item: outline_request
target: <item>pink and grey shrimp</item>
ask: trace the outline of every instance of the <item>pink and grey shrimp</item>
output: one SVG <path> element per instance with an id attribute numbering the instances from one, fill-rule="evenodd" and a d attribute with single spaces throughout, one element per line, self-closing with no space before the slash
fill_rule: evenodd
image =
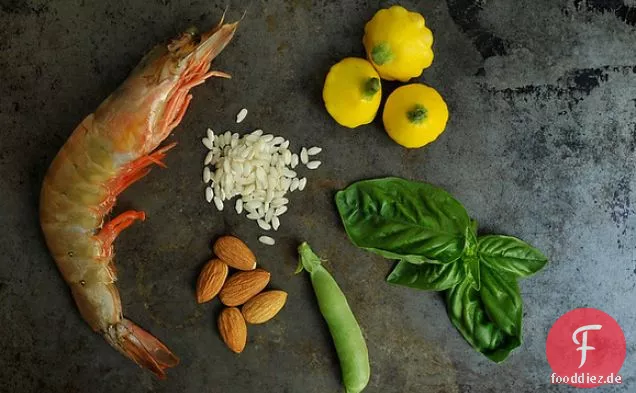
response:
<path id="1" fill-rule="evenodd" d="M 82 316 L 93 330 L 101 334 L 115 349 L 161 378 L 165 378 L 165 370 L 178 364 L 179 360 L 162 342 L 123 316 L 119 292 L 115 284 L 117 277 L 114 261 L 113 242 L 120 232 L 137 220 L 145 220 L 145 214 L 140 211 L 127 211 L 107 221 L 106 217 L 113 207 L 119 194 L 132 184 L 148 174 L 153 163 L 164 167 L 162 160 L 175 143 L 159 146 L 180 123 L 192 98 L 190 90 L 210 77 L 230 77 L 223 72 L 211 70 L 211 62 L 231 40 L 239 23 L 226 24 L 222 21 L 210 31 L 200 34 L 194 29 L 188 30 L 167 44 L 158 45 L 147 54 L 124 82 L 91 114 L 80 123 L 55 157 L 47 172 L 41 189 L 40 206 L 40 221 L 48 247 L 64 279 L 71 288 L 72 295 Z"/>

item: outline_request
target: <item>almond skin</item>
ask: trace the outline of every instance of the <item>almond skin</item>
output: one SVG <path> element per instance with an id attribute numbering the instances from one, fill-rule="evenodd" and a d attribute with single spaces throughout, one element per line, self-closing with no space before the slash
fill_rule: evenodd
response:
<path id="1" fill-rule="evenodd" d="M 213 249 L 217 257 L 225 262 L 229 266 L 238 270 L 248 271 L 256 269 L 256 258 L 254 254 L 242 240 L 232 236 L 221 236 L 214 244 Z"/>
<path id="2" fill-rule="evenodd" d="M 218 327 L 221 337 L 230 350 L 236 353 L 241 353 L 245 348 L 247 337 L 247 327 L 244 319 L 238 308 L 233 307 L 223 309 L 220 314 L 218 320 Z"/>
<path id="3" fill-rule="evenodd" d="M 256 295 L 268 285 L 270 278 L 270 273 L 260 268 L 250 271 L 236 272 L 228 278 L 220 292 L 219 297 L 222 303 L 230 307 L 238 306 L 243 304 Z"/>
<path id="4" fill-rule="evenodd" d="M 261 293 L 255 296 L 242 306 L 242 312 L 243 316 L 248 323 L 253 324 L 259 324 L 267 322 L 271 319 L 282 309 L 286 302 L 288 295 L 286 292 L 278 290 L 269 290 Z"/>
<path id="5" fill-rule="evenodd" d="M 203 303 L 211 300 L 219 293 L 225 282 L 228 275 L 229 269 L 228 265 L 218 259 L 212 259 L 202 269 L 197 282 L 196 298 L 198 303 Z"/>

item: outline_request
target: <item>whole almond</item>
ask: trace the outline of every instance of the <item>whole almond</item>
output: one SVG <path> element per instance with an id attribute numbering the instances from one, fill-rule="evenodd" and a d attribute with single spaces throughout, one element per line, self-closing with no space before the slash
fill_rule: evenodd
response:
<path id="1" fill-rule="evenodd" d="M 214 244 L 213 249 L 217 257 L 222 260 L 231 267 L 240 270 L 246 271 L 255 269 L 256 265 L 256 258 L 254 254 L 242 240 L 232 236 L 221 236 Z"/>
<path id="2" fill-rule="evenodd" d="M 242 312 L 243 316 L 248 323 L 253 324 L 259 324 L 267 322 L 271 319 L 282 309 L 286 302 L 288 295 L 286 292 L 279 290 L 269 290 L 261 293 L 255 296 L 242 306 Z"/>
<path id="3" fill-rule="evenodd" d="M 230 350 L 236 353 L 241 353 L 245 347 L 247 338 L 247 329 L 245 321 L 241 313 L 238 308 L 233 307 L 223 309 L 220 314 L 218 320 L 218 327 L 221 337 Z"/>
<path id="4" fill-rule="evenodd" d="M 229 267 L 224 262 L 218 259 L 212 259 L 202 269 L 197 282 L 196 298 L 198 303 L 203 303 L 212 300 L 220 291 L 228 275 Z"/>
<path id="5" fill-rule="evenodd" d="M 243 304 L 253 297 L 266 287 L 270 279 L 270 273 L 260 268 L 250 271 L 236 272 L 228 278 L 220 292 L 219 297 L 222 303 L 231 307 Z"/>

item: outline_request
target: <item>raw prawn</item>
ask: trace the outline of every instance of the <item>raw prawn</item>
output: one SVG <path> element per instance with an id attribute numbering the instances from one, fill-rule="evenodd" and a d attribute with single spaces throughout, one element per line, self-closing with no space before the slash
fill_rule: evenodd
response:
<path id="1" fill-rule="evenodd" d="M 230 77 L 225 73 L 210 70 L 211 62 L 232 39 L 239 22 L 223 25 L 223 19 L 214 29 L 201 35 L 191 28 L 166 45 L 158 45 L 147 54 L 120 87 L 111 94 L 96 110 L 82 121 L 55 157 L 45 176 L 40 197 L 40 221 L 48 247 L 63 277 L 70 287 L 73 297 L 82 316 L 95 331 L 101 333 L 111 346 L 146 369 L 165 379 L 165 370 L 178 364 L 178 358 L 159 340 L 123 316 L 119 293 L 115 285 L 116 279 L 113 243 L 118 234 L 135 221 L 146 219 L 142 211 L 127 211 L 104 223 L 104 218 L 111 210 L 119 193 L 148 173 L 152 164 L 163 166 L 162 160 L 175 143 L 162 147 L 158 147 L 181 121 L 192 98 L 188 91 L 213 76 Z"/>

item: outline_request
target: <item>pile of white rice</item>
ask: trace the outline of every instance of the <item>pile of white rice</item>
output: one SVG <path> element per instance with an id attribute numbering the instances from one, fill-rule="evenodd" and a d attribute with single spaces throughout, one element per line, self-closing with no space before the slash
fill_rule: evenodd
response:
<path id="1" fill-rule="evenodd" d="M 224 209 L 225 202 L 237 197 L 234 206 L 238 214 L 245 212 L 248 219 L 256 221 L 260 228 L 266 231 L 280 229 L 280 218 L 288 209 L 289 200 L 286 196 L 288 192 L 303 191 L 307 184 L 307 178 L 299 176 L 295 169 L 301 164 L 308 169 L 317 169 L 322 162 L 310 159 L 322 151 L 321 147 L 302 148 L 299 154 L 293 153 L 289 148 L 290 142 L 282 137 L 264 133 L 259 129 L 243 136 L 229 131 L 221 134 L 216 134 L 209 128 L 202 142 L 209 151 L 204 161 L 203 182 L 207 185 L 205 189 L 205 198 L 208 203 L 213 203 L 220 212 Z M 275 240 L 268 236 L 262 236 L 258 239 L 264 244 L 273 245 Z M 243 121 L 248 111 L 243 108 L 237 116 L 237 123 Z"/>

